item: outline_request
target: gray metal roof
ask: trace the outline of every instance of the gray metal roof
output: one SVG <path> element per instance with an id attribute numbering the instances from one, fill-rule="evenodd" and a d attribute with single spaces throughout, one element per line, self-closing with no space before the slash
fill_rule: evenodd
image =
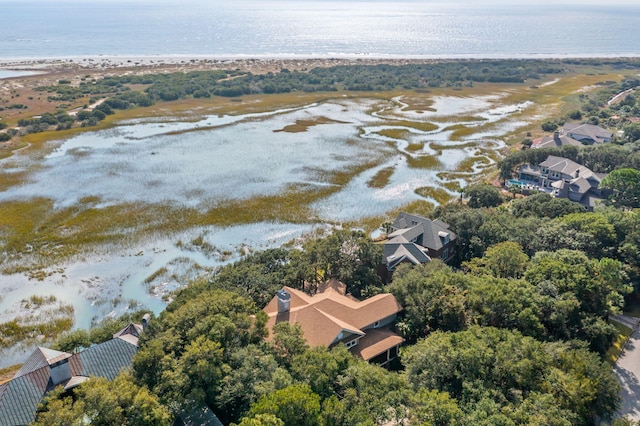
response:
<path id="1" fill-rule="evenodd" d="M 38 347 L 30 356 L 20 369 L 14 376 L 14 378 L 24 375 L 43 367 L 48 366 L 54 363 L 72 356 L 72 354 L 51 349 L 42 347 Z"/>
<path id="2" fill-rule="evenodd" d="M 558 172 L 567 175 L 573 176 L 578 169 L 583 169 L 588 170 L 581 165 L 573 161 L 566 158 L 554 156 L 549 155 L 544 162 L 540 163 L 540 167 L 547 167 L 549 170 Z"/>
<path id="3" fill-rule="evenodd" d="M 73 377 L 68 381 L 59 384 L 68 386 L 83 381 L 82 377 L 97 376 L 113 380 L 121 370 L 131 365 L 133 356 L 137 350 L 137 346 L 122 338 L 136 337 L 131 334 L 125 333 L 119 337 L 91 347 L 79 353 L 71 354 L 40 347 L 35 350 L 12 380 L 0 386 L 0 426 L 8 426 L 27 425 L 35 420 L 35 415 L 38 405 L 46 393 L 54 387 L 51 377 L 51 364 L 68 359 Z"/>
<path id="4" fill-rule="evenodd" d="M 35 420 L 35 414 L 38 406 L 47 390 L 53 386 L 50 377 L 50 367 L 47 365 L 27 374 L 22 375 L 0 386 L 0 426 L 6 426 L 27 425 Z"/>
<path id="5" fill-rule="evenodd" d="M 532 145 L 535 148 L 547 148 L 565 146 L 583 146 L 582 143 L 566 135 L 561 135 L 557 136 L 545 136 L 543 137 Z"/>
<path id="6" fill-rule="evenodd" d="M 222 422 L 217 417 L 208 407 L 203 405 L 202 407 L 186 412 L 181 413 L 174 423 L 174 426 L 223 426 Z"/>
<path id="7" fill-rule="evenodd" d="M 422 246 L 432 250 L 439 250 L 444 247 L 444 243 L 439 235 L 440 232 L 448 233 L 450 240 L 454 240 L 457 238 L 456 234 L 449 230 L 449 225 L 439 220 L 432 220 L 422 217 L 401 212 L 392 225 L 395 230 L 400 230 L 404 228 L 418 228 L 421 233 L 421 239 L 417 242 Z M 409 235 L 414 235 L 415 231 L 413 229 Z M 395 235 L 398 231 L 397 231 L 390 235 Z"/>
<path id="8" fill-rule="evenodd" d="M 74 355 L 71 360 L 71 370 L 74 376 L 98 376 L 113 380 L 122 369 L 130 366 L 134 355 L 138 351 L 136 346 L 121 339 L 117 338 L 91 347 Z"/>
<path id="9" fill-rule="evenodd" d="M 574 135 L 583 136 L 592 140 L 595 142 L 603 142 L 606 140 L 611 139 L 613 133 L 601 127 L 596 125 L 586 124 L 574 124 L 568 123 L 563 126 L 563 132 L 573 136 Z"/>
<path id="10" fill-rule="evenodd" d="M 383 249 L 383 257 L 384 261 L 387 265 L 388 269 L 392 270 L 400 263 L 406 259 L 415 265 L 428 262 L 432 259 L 423 250 L 421 247 L 414 243 L 406 243 L 385 243 Z"/>

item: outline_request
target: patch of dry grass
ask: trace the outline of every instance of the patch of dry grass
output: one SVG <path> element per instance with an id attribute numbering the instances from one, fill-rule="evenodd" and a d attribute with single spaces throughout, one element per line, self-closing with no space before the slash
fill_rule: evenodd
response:
<path id="1" fill-rule="evenodd" d="M 486 157 L 482 156 L 472 156 L 474 157 L 469 157 L 461 161 L 457 166 L 457 171 L 462 172 L 469 173 L 473 172 L 475 167 L 479 166 L 486 166 L 491 164 L 491 160 Z"/>
<path id="2" fill-rule="evenodd" d="M 382 169 L 375 174 L 367 183 L 370 188 L 384 188 L 388 183 L 395 170 L 393 167 L 388 167 L 383 169 Z"/>
<path id="3" fill-rule="evenodd" d="M 478 146 L 478 142 L 468 142 L 457 144 L 450 144 L 448 145 L 440 144 L 436 142 L 432 142 L 429 146 L 433 149 L 437 151 L 440 151 L 452 149 L 462 149 L 474 147 Z"/>
<path id="4" fill-rule="evenodd" d="M 272 132 L 283 132 L 294 133 L 305 132 L 311 127 L 323 124 L 328 124 L 337 123 L 346 124 L 346 122 L 330 119 L 326 117 L 320 116 L 313 120 L 297 120 L 295 124 L 285 126 L 284 128 L 275 130 Z"/>
<path id="5" fill-rule="evenodd" d="M 432 170 L 437 169 L 443 167 L 440 161 L 437 157 L 425 155 L 426 156 L 406 156 L 408 166 L 412 168 Z"/>
<path id="6" fill-rule="evenodd" d="M 424 132 L 430 132 L 438 129 L 437 125 L 430 122 L 422 121 L 398 120 L 385 121 L 384 125 L 394 127 L 403 127 L 407 128 L 414 129 Z"/>
<path id="7" fill-rule="evenodd" d="M 390 138 L 398 140 L 405 140 L 409 138 L 411 134 L 408 130 L 400 128 L 392 128 L 388 129 L 382 129 L 376 132 L 375 133 L 381 136 Z"/>
<path id="8" fill-rule="evenodd" d="M 460 181 L 455 180 L 453 181 L 448 181 L 443 183 L 443 186 L 450 191 L 455 192 L 460 192 L 462 188 L 459 182 Z"/>
<path id="9" fill-rule="evenodd" d="M 452 198 L 451 194 L 447 191 L 441 188 L 435 187 L 423 187 L 415 189 L 415 193 L 423 197 L 427 198 L 431 198 L 435 200 L 440 204 L 445 204 L 449 202 Z"/>

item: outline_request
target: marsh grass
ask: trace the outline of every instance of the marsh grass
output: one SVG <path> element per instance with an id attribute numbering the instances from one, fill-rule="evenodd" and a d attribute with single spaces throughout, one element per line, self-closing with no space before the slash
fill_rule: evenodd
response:
<path id="1" fill-rule="evenodd" d="M 469 157 L 463 160 L 457 165 L 456 169 L 458 172 L 469 173 L 473 172 L 476 167 L 481 166 L 487 166 L 493 163 L 491 160 L 484 156 L 472 156 L 474 157 Z"/>
<path id="2" fill-rule="evenodd" d="M 345 227 L 356 229 L 363 229 L 366 233 L 371 233 L 379 229 L 383 223 L 393 221 L 401 211 L 422 216 L 429 217 L 435 207 L 433 203 L 425 200 L 416 200 L 392 210 L 383 215 L 369 216 L 362 218 L 355 222 L 346 222 L 342 224 Z"/>
<path id="3" fill-rule="evenodd" d="M 442 164 L 438 158 L 434 156 L 425 155 L 423 156 L 412 156 L 406 155 L 408 166 L 412 168 L 419 169 L 435 170 L 436 169 L 442 168 Z"/>
<path id="4" fill-rule="evenodd" d="M 480 131 L 486 129 L 484 126 L 480 127 L 469 127 L 461 125 L 453 131 L 450 137 L 450 139 L 454 141 L 458 141 L 466 137 L 471 136 Z"/>
<path id="5" fill-rule="evenodd" d="M 57 209 L 51 199 L 39 198 L 23 201 L 0 202 L 0 233 L 3 243 L 2 250 L 7 252 L 10 257 L 27 256 L 22 262 L 3 265 L 3 273 L 28 272 L 36 279 L 41 279 L 52 272 L 44 270 L 48 264 L 69 258 L 80 253 L 89 252 L 98 245 L 140 241 L 142 237 L 156 234 L 169 235 L 188 229 L 210 225 L 227 226 L 265 221 L 271 222 L 314 223 L 318 220 L 310 205 L 338 191 L 354 177 L 363 171 L 375 166 L 377 162 L 359 165 L 336 172 L 327 173 L 322 177 L 328 185 L 291 185 L 281 193 L 236 200 L 220 201 L 204 211 L 170 204 L 127 203 L 96 208 L 100 197 L 87 197 L 74 206 Z"/>
<path id="6" fill-rule="evenodd" d="M 21 367 L 21 365 L 17 364 L 19 365 L 14 365 L 4 368 L 0 369 L 0 385 L 1 385 L 13 379 L 14 375 L 18 372 Z"/>
<path id="7" fill-rule="evenodd" d="M 5 191 L 14 186 L 20 185 L 28 181 L 30 171 L 24 170 L 24 171 L 8 173 L 0 173 L 0 192 Z"/>
<path id="8" fill-rule="evenodd" d="M 470 177 L 469 173 L 465 172 L 453 171 L 455 172 L 448 171 L 444 171 L 436 174 L 436 176 L 440 179 L 444 181 L 451 181 L 459 179 L 465 180 L 466 181 L 470 179 Z"/>
<path id="9" fill-rule="evenodd" d="M 294 223 L 314 223 L 319 220 L 310 206 L 339 190 L 361 172 L 381 163 L 379 159 L 338 172 L 320 172 L 320 180 L 324 185 L 291 185 L 279 193 L 238 200 L 218 200 L 202 210 L 171 204 L 128 203 L 102 207 L 100 197 L 86 197 L 74 206 L 57 209 L 51 199 L 38 198 L 0 203 L 0 250 L 12 261 L 2 267 L 4 272 L 33 269 L 34 278 L 45 276 L 46 268 L 56 261 L 82 253 L 89 253 L 100 244 L 119 244 L 136 241 L 151 234 L 169 235 L 192 228 L 210 225 L 227 226 L 264 221 L 286 221 Z M 381 104 L 400 95 L 408 111 L 429 111 L 435 96 L 460 96 L 460 92 L 444 88 L 431 90 L 427 95 L 404 91 L 372 93 L 293 93 L 273 95 L 251 95 L 232 100 L 227 98 L 189 99 L 171 102 L 159 102 L 149 107 L 118 111 L 93 127 L 30 134 L 21 138 L 15 146 L 26 147 L 25 153 L 35 159 L 44 157 L 52 148 L 46 142 L 52 139 L 64 139 L 86 131 L 93 131 L 116 126 L 124 120 L 165 117 L 169 120 L 196 120 L 210 114 L 242 114 L 263 112 L 327 101 L 368 99 L 373 113 Z M 500 104 L 514 104 L 531 100 L 537 104 L 535 113 L 545 117 L 565 109 L 563 102 L 575 109 L 579 89 L 602 81 L 622 79 L 622 72 L 607 71 L 607 75 L 581 75 L 566 73 L 557 83 L 533 89 L 531 83 L 510 85 L 485 83 L 464 89 L 464 96 L 483 96 L 500 94 Z M 498 153 L 487 150 L 461 162 L 455 171 L 437 173 L 448 190 L 460 189 L 456 179 L 469 180 L 476 165 L 485 168 L 499 157 Z M 412 129 L 425 132 L 437 130 L 438 126 L 432 122 L 407 120 L 399 116 L 382 119 L 382 124 L 397 127 L 379 133 L 398 139 L 409 136 Z M 445 119 L 458 124 L 450 127 L 454 138 L 461 138 L 483 130 L 463 125 L 468 121 L 480 121 L 480 117 L 460 115 Z M 34 168 L 23 172 L 0 173 L 0 191 L 6 191 L 27 181 Z M 410 168 L 436 170 L 443 166 L 436 156 L 406 156 Z M 298 122 L 292 127 L 286 126 L 282 131 L 303 131 L 312 125 L 328 123 L 326 116 Z M 385 187 L 394 170 L 382 169 L 367 183 L 371 187 Z M 521 140 L 522 132 L 535 129 L 533 124 L 509 133 L 509 144 Z M 475 147 L 472 141 L 456 146 L 431 144 L 436 151 Z M 407 151 L 416 152 L 423 148 L 421 144 L 410 144 Z M 0 156 L 10 155 L 5 151 L 0 151 Z M 532 113 L 528 111 L 513 115 Z"/>
<path id="10" fill-rule="evenodd" d="M 385 121 L 384 125 L 392 127 L 403 127 L 418 130 L 424 132 L 429 132 L 437 130 L 439 126 L 433 123 L 424 121 L 399 120 L 391 120 L 389 121 Z"/>
<path id="11" fill-rule="evenodd" d="M 472 123 L 478 122 L 482 122 L 487 120 L 486 118 L 477 116 L 459 115 L 437 116 L 432 118 L 432 121 L 439 123 L 465 123 L 474 122 Z"/>
<path id="12" fill-rule="evenodd" d="M 149 284 L 156 280 L 160 277 L 165 275 L 168 273 L 168 269 L 165 267 L 161 267 L 144 279 L 144 284 Z"/>
<path id="13" fill-rule="evenodd" d="M 446 145 L 444 144 L 440 144 L 436 142 L 429 143 L 429 147 L 433 149 L 433 150 L 440 151 L 451 149 L 456 149 L 454 150 L 469 148 L 477 147 L 479 143 L 475 142 L 468 142 L 457 144 L 450 144 Z"/>
<path id="14" fill-rule="evenodd" d="M 273 130 L 274 133 L 281 132 L 296 133 L 305 132 L 311 127 L 323 124 L 336 124 L 334 123 L 346 124 L 346 122 L 337 120 L 330 119 L 326 117 L 321 116 L 313 120 L 297 120 L 295 124 L 288 125 L 281 129 Z"/>
<path id="15" fill-rule="evenodd" d="M 397 128 L 390 129 L 382 129 L 376 132 L 375 133 L 383 137 L 386 137 L 398 140 L 405 140 L 411 137 L 411 132 L 405 129 Z"/>
<path id="16" fill-rule="evenodd" d="M 23 299 L 21 302 L 21 308 L 26 309 L 40 308 L 44 306 L 53 304 L 57 302 L 57 297 L 53 295 L 45 296 L 33 295 L 28 299 Z"/>
<path id="17" fill-rule="evenodd" d="M 409 152 L 418 152 L 423 150 L 424 148 L 424 143 L 409 143 L 406 148 L 406 151 Z"/>
<path id="18" fill-rule="evenodd" d="M 389 181 L 395 170 L 395 167 L 388 167 L 378 171 L 366 184 L 371 188 L 383 188 L 388 185 Z"/>
<path id="19" fill-rule="evenodd" d="M 455 192 L 460 192 L 462 188 L 459 181 L 455 180 L 453 181 L 448 181 L 443 183 L 443 186 L 450 191 Z"/>
<path id="20" fill-rule="evenodd" d="M 73 320 L 74 310 L 73 306 L 57 302 L 53 302 L 54 306 L 46 307 L 50 304 L 39 305 L 39 306 L 34 305 L 27 307 L 23 306 L 23 312 L 12 320 L 0 324 L 0 349 L 11 347 L 17 343 L 52 341 L 60 334 L 71 329 L 73 325 Z"/>
<path id="21" fill-rule="evenodd" d="M 451 200 L 452 196 L 449 192 L 444 189 L 435 187 L 420 187 L 415 190 L 415 193 L 423 197 L 427 198 L 431 198 L 440 204 L 443 205 L 447 203 Z"/>
<path id="22" fill-rule="evenodd" d="M 392 217 L 398 216 L 396 215 L 401 212 L 406 212 L 410 214 L 413 214 L 426 217 L 430 217 L 435 207 L 433 203 L 425 200 L 417 200 L 406 204 L 399 208 L 394 211 Z"/>
<path id="23" fill-rule="evenodd" d="M 433 102 L 430 95 L 431 90 L 421 90 L 420 92 L 414 93 L 409 94 L 403 98 L 403 102 L 407 105 L 404 110 L 407 111 L 413 111 L 417 112 L 428 111 L 436 111 L 432 108 Z"/>

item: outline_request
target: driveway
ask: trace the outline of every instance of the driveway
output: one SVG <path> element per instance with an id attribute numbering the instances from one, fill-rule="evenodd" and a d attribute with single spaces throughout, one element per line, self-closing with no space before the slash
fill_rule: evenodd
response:
<path id="1" fill-rule="evenodd" d="M 619 417 L 626 416 L 629 420 L 640 421 L 640 328 L 639 326 L 640 318 L 619 315 L 612 318 L 616 321 L 633 328 L 633 332 L 625 346 L 622 353 L 615 364 L 614 371 L 618 378 L 622 386 L 620 394 L 622 402 L 617 414 Z"/>

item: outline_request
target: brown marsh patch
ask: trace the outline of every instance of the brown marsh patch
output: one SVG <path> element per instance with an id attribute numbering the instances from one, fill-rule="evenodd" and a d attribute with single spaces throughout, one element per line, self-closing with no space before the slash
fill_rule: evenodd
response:
<path id="1" fill-rule="evenodd" d="M 469 173 L 473 172 L 475 167 L 482 166 L 486 166 L 492 163 L 491 160 L 486 157 L 482 156 L 476 156 L 472 157 L 469 157 L 463 160 L 459 164 L 458 162 L 457 171 L 462 172 Z"/>
<path id="2" fill-rule="evenodd" d="M 382 129 L 376 132 L 375 133 L 381 136 L 399 140 L 405 140 L 409 138 L 411 134 L 408 130 L 399 128 L 391 128 L 389 129 Z"/>
<path id="3" fill-rule="evenodd" d="M 415 169 L 425 169 L 432 170 L 437 169 L 443 167 L 442 164 L 438 158 L 434 156 L 406 156 L 408 166 Z"/>
<path id="4" fill-rule="evenodd" d="M 367 183 L 370 188 L 383 188 L 389 183 L 390 179 L 393 174 L 395 170 L 393 167 L 388 167 L 378 171 Z"/>
<path id="5" fill-rule="evenodd" d="M 305 132 L 311 127 L 323 124 L 349 124 L 346 122 L 331 119 L 323 116 L 320 116 L 313 120 L 297 120 L 295 124 L 288 125 L 281 129 L 273 130 L 274 133 L 280 132 L 297 133 L 301 132 Z"/>
<path id="6" fill-rule="evenodd" d="M 449 202 L 452 197 L 450 193 L 442 188 L 432 187 L 420 187 L 415 190 L 415 193 L 423 197 L 427 198 L 431 198 L 435 200 L 440 204 L 445 204 Z"/>

